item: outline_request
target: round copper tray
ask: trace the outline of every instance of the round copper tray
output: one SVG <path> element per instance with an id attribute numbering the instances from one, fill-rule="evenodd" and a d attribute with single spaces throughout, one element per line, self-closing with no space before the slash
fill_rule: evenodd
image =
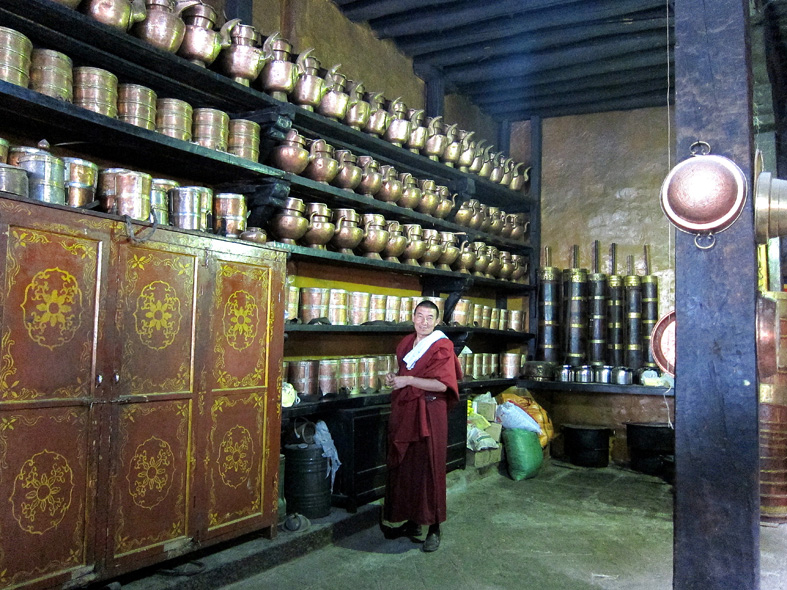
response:
<path id="1" fill-rule="evenodd" d="M 653 329 L 651 336 L 651 348 L 655 362 L 662 371 L 672 376 L 675 376 L 675 360 L 676 320 L 676 312 L 673 310 L 661 318 Z"/>
<path id="2" fill-rule="evenodd" d="M 679 229 L 689 233 L 703 234 L 720 232 L 732 225 L 740 214 L 744 206 L 748 190 L 745 176 L 738 166 L 726 157 L 711 155 L 697 155 L 681 162 L 670 171 L 663 183 L 660 196 L 662 208 L 670 221 Z"/>

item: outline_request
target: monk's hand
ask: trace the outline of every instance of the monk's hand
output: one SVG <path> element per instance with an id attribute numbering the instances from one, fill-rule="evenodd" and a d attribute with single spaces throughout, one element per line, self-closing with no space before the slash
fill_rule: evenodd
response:
<path id="1" fill-rule="evenodd" d="M 391 387 L 395 386 L 394 385 L 394 380 L 396 376 L 396 374 L 392 372 L 390 372 L 386 374 L 385 379 L 386 386 Z"/>
<path id="2" fill-rule="evenodd" d="M 401 376 L 392 374 L 391 382 L 391 386 L 395 389 L 400 389 L 406 387 L 412 383 L 412 376 Z"/>

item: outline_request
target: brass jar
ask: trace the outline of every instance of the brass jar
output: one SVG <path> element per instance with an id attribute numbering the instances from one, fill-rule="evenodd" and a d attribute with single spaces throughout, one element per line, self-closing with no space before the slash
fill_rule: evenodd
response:
<path id="1" fill-rule="evenodd" d="M 149 88 L 135 84 L 120 84 L 118 87 L 118 119 L 136 126 L 151 130 L 154 130 L 156 126 L 156 119 L 157 97 L 155 92 Z"/>
<path id="2" fill-rule="evenodd" d="M 33 44 L 25 35 L 15 30 L 5 27 L 0 27 L 0 79 L 15 85 L 27 88 L 29 84 Z"/>
<path id="3" fill-rule="evenodd" d="M 253 121 L 242 119 L 233 119 L 229 121 L 228 147 L 227 151 L 232 154 L 254 162 L 258 162 L 260 149 L 260 125 Z"/>
<path id="4" fill-rule="evenodd" d="M 363 170 L 361 182 L 356 188 L 356 192 L 363 195 L 372 196 L 376 195 L 380 190 L 382 186 L 382 175 L 379 170 L 379 163 L 370 156 L 359 156 L 358 163 Z"/>
<path id="5" fill-rule="evenodd" d="M 339 208 L 332 211 L 332 220 L 335 226 L 335 232 L 329 244 L 342 254 L 354 255 L 353 251 L 360 243 L 364 236 L 364 232 L 363 228 L 359 227 L 360 216 L 354 209 L 348 208 Z"/>
<path id="6" fill-rule="evenodd" d="M 178 99 L 170 98 L 159 98 L 156 103 L 156 131 L 166 136 L 185 141 L 190 141 L 192 137 L 193 109 L 189 103 Z"/>
<path id="7" fill-rule="evenodd" d="M 418 187 L 416 179 L 410 173 L 404 172 L 399 175 L 399 179 L 403 186 L 402 195 L 397 204 L 402 207 L 409 209 L 416 209 L 420 204 L 422 196 L 422 190 Z"/>
<path id="8" fill-rule="evenodd" d="M 42 94 L 68 102 L 73 102 L 73 64 L 71 59 L 66 55 L 60 52 L 47 49 L 35 48 L 32 53 L 30 72 L 30 88 Z"/>
<path id="9" fill-rule="evenodd" d="M 275 99 L 286 102 L 288 95 L 294 90 L 298 77 L 298 68 L 291 60 L 292 46 L 287 39 L 282 38 L 278 31 L 265 39 L 263 46 L 266 62 L 259 78 L 260 83 L 264 91 L 268 93 Z"/>

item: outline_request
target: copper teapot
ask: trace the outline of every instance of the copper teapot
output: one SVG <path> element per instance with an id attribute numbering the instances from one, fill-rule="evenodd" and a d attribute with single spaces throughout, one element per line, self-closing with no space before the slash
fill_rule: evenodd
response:
<path id="1" fill-rule="evenodd" d="M 337 120 L 344 120 L 349 102 L 349 96 L 344 90 L 346 82 L 346 76 L 337 71 L 341 64 L 337 64 L 330 68 L 324 77 L 324 80 L 327 90 L 324 94 L 316 110 L 324 116 Z"/>
<path id="2" fill-rule="evenodd" d="M 257 79 L 266 62 L 264 52 L 253 44 L 258 33 L 251 25 L 237 24 L 232 29 L 230 33 L 232 42 L 229 47 L 222 49 L 216 61 L 218 69 L 238 83 L 245 86 L 249 86 L 251 82 Z"/>
<path id="3" fill-rule="evenodd" d="M 172 0 L 146 0 L 146 17 L 144 21 L 139 22 L 133 26 L 131 33 L 150 44 L 166 52 L 175 53 L 179 48 L 184 38 L 186 27 L 185 23 L 181 17 L 181 13 L 186 9 L 199 4 L 199 0 L 181 0 L 176 2 Z"/>
<path id="4" fill-rule="evenodd" d="M 418 186 L 416 180 L 411 173 L 404 172 L 399 175 L 399 180 L 401 181 L 403 188 L 402 195 L 397 204 L 408 209 L 415 209 L 419 204 L 422 197 L 422 191 Z"/>
<path id="5" fill-rule="evenodd" d="M 404 146 L 414 153 L 420 153 L 421 149 L 425 146 L 428 133 L 428 129 L 422 125 L 425 111 L 421 109 L 409 109 L 407 114 L 411 125 L 411 130 L 410 135 Z"/>
<path id="6" fill-rule="evenodd" d="M 309 151 L 309 161 L 303 173 L 303 175 L 323 184 L 327 184 L 331 182 L 337 174 L 339 170 L 339 164 L 334 157 L 334 148 L 323 139 L 317 139 L 312 141 Z"/>
<path id="7" fill-rule="evenodd" d="M 298 105 L 305 110 L 312 111 L 319 105 L 323 96 L 327 91 L 327 87 L 323 79 L 319 75 L 320 63 L 318 59 L 310 54 L 315 49 L 311 48 L 302 52 L 296 60 L 296 68 L 298 73 L 298 77 L 291 95 L 292 102 Z"/>
<path id="8" fill-rule="evenodd" d="M 292 197 L 290 197 L 285 200 L 284 206 L 272 219 L 269 225 L 269 228 L 274 237 L 280 242 L 293 245 L 307 232 L 309 225 L 309 220 L 303 216 L 306 207 L 302 200 Z"/>
<path id="9" fill-rule="evenodd" d="M 388 111 L 391 117 L 388 127 L 382 137 L 394 145 L 401 147 L 410 137 L 411 127 L 411 123 L 407 116 L 407 107 L 402 101 L 401 96 L 392 101 L 389 106 Z"/>
<path id="10" fill-rule="evenodd" d="M 526 164 L 519 162 L 514 167 L 509 185 L 509 189 L 516 191 L 522 190 L 529 179 L 529 175 L 530 167 L 526 167 L 523 171 L 522 169 Z"/>
<path id="11" fill-rule="evenodd" d="M 385 165 L 380 168 L 382 176 L 382 185 L 375 198 L 379 200 L 388 202 L 395 203 L 401 198 L 403 191 L 402 183 L 398 179 L 398 174 L 395 168 L 389 165 Z"/>
<path id="12" fill-rule="evenodd" d="M 470 274 L 471 270 L 474 266 L 476 261 L 476 256 L 475 252 L 472 248 L 471 242 L 465 240 L 461 245 L 459 254 L 453 265 L 453 269 L 465 274 Z"/>
<path id="13" fill-rule="evenodd" d="M 361 182 L 356 188 L 356 192 L 369 196 L 374 196 L 379 192 L 382 186 L 382 175 L 379 170 L 379 163 L 370 156 L 360 156 L 358 159 L 358 164 L 363 170 Z"/>
<path id="14" fill-rule="evenodd" d="M 271 95 L 275 99 L 286 102 L 289 94 L 294 90 L 298 77 L 298 69 L 296 64 L 291 61 L 292 46 L 287 39 L 282 38 L 279 32 L 275 32 L 263 42 L 263 51 L 266 62 L 259 78 L 263 90 Z"/>
<path id="15" fill-rule="evenodd" d="M 435 181 L 431 179 L 420 179 L 418 183 L 421 190 L 421 199 L 415 210 L 427 215 L 433 215 L 439 204 L 440 200 Z"/>
<path id="16" fill-rule="evenodd" d="M 281 144 L 272 149 L 268 160 L 276 167 L 287 172 L 295 174 L 301 174 L 306 168 L 309 163 L 310 152 L 305 148 L 306 140 L 300 135 L 296 129 L 290 129 Z"/>
<path id="17" fill-rule="evenodd" d="M 439 161 L 447 145 L 448 139 L 443 132 L 442 116 L 438 116 L 429 119 L 427 125 L 427 137 L 426 142 L 422 150 L 422 154 L 435 161 Z"/>
<path id="18" fill-rule="evenodd" d="M 472 164 L 475 158 L 476 148 L 476 143 L 473 139 L 475 132 L 461 131 L 461 145 L 460 154 L 456 164 L 461 172 L 469 172 Z"/>
<path id="19" fill-rule="evenodd" d="M 362 168 L 357 165 L 357 157 L 348 150 L 336 150 L 335 157 L 339 166 L 338 172 L 331 182 L 333 185 L 348 191 L 352 191 L 360 184 L 363 174 Z"/>
<path id="20" fill-rule="evenodd" d="M 440 185 L 435 188 L 439 198 L 438 204 L 433 213 L 433 216 L 439 219 L 445 219 L 450 213 L 455 205 L 456 194 L 451 194 L 448 187 Z"/>
<path id="21" fill-rule="evenodd" d="M 371 104 L 364 99 L 364 86 L 362 82 L 358 82 L 348 81 L 347 88 L 349 99 L 348 105 L 344 120 L 345 124 L 359 131 L 368 123 L 371 112 Z"/>
<path id="22" fill-rule="evenodd" d="M 143 21 L 146 16 L 145 0 L 86 0 L 81 7 L 82 11 L 95 20 L 102 23 L 125 32 L 131 29 L 134 24 Z"/>
<path id="23" fill-rule="evenodd" d="M 457 124 L 447 127 L 445 132 L 447 139 L 447 144 L 440 158 L 443 163 L 450 167 L 454 167 L 460 156 L 463 149 L 461 135 L 463 131 L 457 129 Z"/>
<path id="24" fill-rule="evenodd" d="M 378 136 L 382 136 L 387 129 L 391 119 L 391 115 L 387 112 L 383 106 L 384 101 L 383 97 L 383 93 L 370 93 L 366 92 L 365 99 L 370 103 L 370 114 L 369 119 L 363 129 L 367 133 Z"/>
<path id="25" fill-rule="evenodd" d="M 222 49 L 229 47 L 231 43 L 230 35 L 232 28 L 241 22 L 239 18 L 227 21 L 218 32 L 213 28 L 217 19 L 217 13 L 212 7 L 206 4 L 201 3 L 186 9 L 183 13 L 183 18 L 186 26 L 183 41 L 178 50 L 178 55 L 201 67 L 205 67 L 213 63 Z"/>

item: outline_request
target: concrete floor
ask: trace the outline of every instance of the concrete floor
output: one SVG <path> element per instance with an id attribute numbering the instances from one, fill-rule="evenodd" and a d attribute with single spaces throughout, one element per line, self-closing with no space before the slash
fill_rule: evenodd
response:
<path id="1" fill-rule="evenodd" d="M 336 526 L 349 516 L 342 509 L 333 509 L 331 517 L 315 521 L 310 530 L 295 533 L 281 532 L 275 541 L 259 540 L 230 550 L 248 561 L 252 554 L 265 554 L 265 542 L 281 546 L 279 561 L 266 560 L 264 564 L 226 567 L 231 557 L 212 554 L 203 560 L 214 575 L 174 578 L 155 575 L 124 584 L 123 589 L 204 588 L 230 590 L 257 590 L 261 588 L 311 590 L 427 590 L 449 588 L 453 590 L 502 590 L 528 588 L 543 590 L 655 590 L 672 588 L 672 488 L 659 479 L 614 467 L 587 470 L 552 460 L 534 479 L 515 482 L 493 470 L 479 476 L 471 470 L 449 473 L 448 520 L 443 526 L 442 547 L 435 553 L 425 554 L 409 539 L 385 540 L 377 526 L 368 527 L 379 514 L 377 506 L 364 507 L 355 517 L 357 523 L 338 535 Z M 762 590 L 787 590 L 787 525 L 761 527 Z M 325 526 L 327 537 L 319 544 L 312 539 Z"/>

